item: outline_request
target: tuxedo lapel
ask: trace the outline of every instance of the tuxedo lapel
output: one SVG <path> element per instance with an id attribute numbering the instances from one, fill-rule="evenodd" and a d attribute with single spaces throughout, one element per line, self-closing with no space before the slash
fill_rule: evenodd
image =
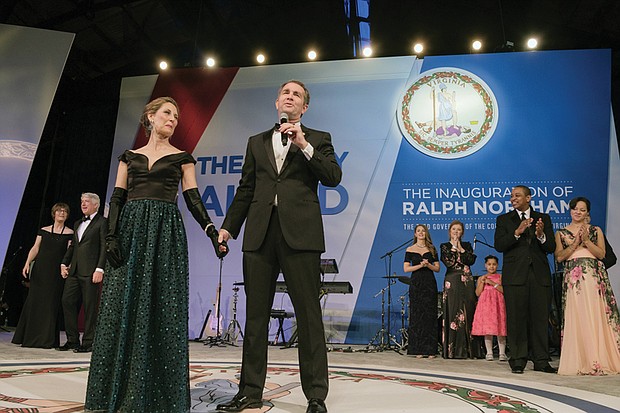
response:
<path id="1" fill-rule="evenodd" d="M 79 242 L 81 243 L 87 236 L 91 231 L 100 217 L 99 214 L 96 214 L 91 220 L 90 224 L 87 227 L 82 235 L 82 236 Z"/>
<path id="2" fill-rule="evenodd" d="M 73 235 L 74 239 L 74 243 L 77 247 L 77 244 L 79 244 L 79 241 L 78 230 L 82 222 L 80 218 L 79 221 L 78 219 L 74 224 L 74 233 Z"/>
<path id="3" fill-rule="evenodd" d="M 288 152 L 281 169 L 280 173 L 282 173 L 287 167 L 291 162 L 293 158 L 300 150 L 297 146 L 290 143 L 291 147 L 289 148 Z"/>
<path id="4" fill-rule="evenodd" d="M 528 243 L 531 243 L 534 238 L 536 238 L 536 223 L 540 216 L 530 207 L 530 213 L 531 223 L 530 227 L 528 227 L 526 232 Z"/>
<path id="5" fill-rule="evenodd" d="M 518 210 L 514 210 L 514 212 L 511 216 L 511 220 L 514 224 L 515 226 L 515 230 L 520 224 L 521 220 L 520 213 Z"/>
<path id="6" fill-rule="evenodd" d="M 277 169 L 274 152 L 272 140 L 272 136 L 274 132 L 274 130 L 272 130 L 265 133 L 263 137 L 263 145 L 266 152 L 266 154 L 273 168 L 277 175 Z"/>
<path id="7" fill-rule="evenodd" d="M 291 161 L 295 155 L 296 157 L 301 150 L 295 145 L 291 143 L 290 142 L 290 147 L 281 169 L 280 173 L 282 173 L 291 162 Z M 310 134 L 308 129 L 306 129 L 302 124 L 301 126 L 302 132 L 304 133 L 305 137 L 308 142 L 309 136 Z"/>

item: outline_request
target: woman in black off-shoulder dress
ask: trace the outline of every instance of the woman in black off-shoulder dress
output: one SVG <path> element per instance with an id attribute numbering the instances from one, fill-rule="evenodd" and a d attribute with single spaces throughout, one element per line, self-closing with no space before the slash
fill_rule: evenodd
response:
<path id="1" fill-rule="evenodd" d="M 186 413 L 189 409 L 188 338 L 188 250 L 185 230 L 177 202 L 178 187 L 181 182 L 184 197 L 190 211 L 212 240 L 217 244 L 217 232 L 207 213 L 197 188 L 193 156 L 174 147 L 168 142 L 178 122 L 178 106 L 172 98 L 158 98 L 146 105 L 142 119 L 149 141 L 147 145 L 135 151 L 126 151 L 121 155 L 115 188 L 110 202 L 109 233 L 106 239 L 108 264 L 105 273 L 101 303 L 91 361 L 86 400 L 86 411 L 171 413 Z"/>
<path id="2" fill-rule="evenodd" d="M 65 226 L 66 220 L 69 216 L 69 206 L 64 203 L 56 203 L 52 208 L 51 214 L 54 219 L 54 223 L 39 230 L 34 245 L 30 250 L 25 264 L 22 271 L 23 276 L 30 279 L 30 286 L 28 296 L 24 305 L 12 342 L 23 347 L 42 348 L 54 348 L 59 346 L 62 317 L 62 310 L 61 301 L 64 285 L 64 280 L 60 273 L 60 264 L 73 236 L 73 230 Z M 32 273 L 29 272 L 33 260 Z"/>
<path id="3" fill-rule="evenodd" d="M 409 289 L 409 320 L 407 354 L 422 357 L 435 357 L 438 346 L 438 315 L 437 298 L 438 294 L 437 285 L 434 273 L 440 270 L 437 253 L 427 229 L 425 225 L 419 224 L 414 228 L 415 242 L 406 249 L 404 267 L 404 273 L 411 273 L 411 283 Z"/>

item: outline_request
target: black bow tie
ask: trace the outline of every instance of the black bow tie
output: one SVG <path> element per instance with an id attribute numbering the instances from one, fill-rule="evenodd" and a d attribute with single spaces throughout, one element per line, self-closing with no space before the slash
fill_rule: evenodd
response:
<path id="1" fill-rule="evenodd" d="M 91 219 L 90 216 L 85 216 L 82 218 L 82 222 L 85 222 L 90 220 Z"/>

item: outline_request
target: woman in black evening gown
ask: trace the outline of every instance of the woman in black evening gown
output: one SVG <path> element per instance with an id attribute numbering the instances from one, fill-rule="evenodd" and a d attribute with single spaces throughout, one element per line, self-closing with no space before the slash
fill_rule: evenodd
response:
<path id="1" fill-rule="evenodd" d="M 65 222 L 69 215 L 69 206 L 64 203 L 56 203 L 52 208 L 51 214 L 54 219 L 54 224 L 40 229 L 33 246 L 30 250 L 22 272 L 23 277 L 30 280 L 30 288 L 12 342 L 26 347 L 43 348 L 54 348 L 59 346 L 60 334 L 60 328 L 62 320 L 61 300 L 64 284 L 64 280 L 60 273 L 60 264 L 72 238 L 73 230 L 65 227 Z M 30 273 L 31 262 L 37 258 L 35 262 Z"/>
<path id="2" fill-rule="evenodd" d="M 197 187 L 194 158 L 188 153 L 179 150 L 170 144 L 169 140 L 178 122 L 178 105 L 171 97 L 156 98 L 146 105 L 141 120 L 149 139 L 146 145 L 134 151 L 125 151 L 121 156 L 114 190 L 110 201 L 109 228 L 106 245 L 108 263 L 106 270 L 87 387 L 85 411 L 171 413 L 187 413 L 189 409 L 188 300 L 189 271 L 187 238 L 177 202 L 178 187 L 181 182 L 184 198 L 191 213 L 211 239 L 217 254 L 222 257 L 217 242 L 218 233 L 208 215 Z"/>
<path id="3" fill-rule="evenodd" d="M 443 297 L 443 313 L 444 317 L 443 330 L 443 357 L 460 359 L 469 358 L 477 358 L 482 356 L 479 340 L 472 340 L 471 331 L 477 298 L 475 292 L 475 283 L 470 268 L 476 260 L 476 256 L 470 243 L 461 241 L 464 231 L 464 225 L 459 221 L 453 221 L 450 225 L 448 231 L 450 242 L 440 244 L 441 260 L 447 269 L 444 281 Z"/>
<path id="4" fill-rule="evenodd" d="M 404 265 L 404 273 L 411 273 L 411 283 L 409 289 L 409 320 L 407 354 L 419 357 L 435 357 L 437 352 L 438 336 L 437 285 L 434 273 L 440 270 L 436 249 L 433 245 L 430 235 L 425 225 L 419 224 L 414 228 L 415 239 L 414 243 L 406 249 Z"/>

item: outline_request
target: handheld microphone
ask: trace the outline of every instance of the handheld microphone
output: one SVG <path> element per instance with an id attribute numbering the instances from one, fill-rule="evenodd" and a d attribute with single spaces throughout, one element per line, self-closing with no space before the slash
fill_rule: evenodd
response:
<path id="1" fill-rule="evenodd" d="M 473 251 L 475 251 L 476 247 L 477 238 L 477 234 L 474 235 L 473 244 Z"/>
<path id="2" fill-rule="evenodd" d="M 281 133 L 281 142 L 283 146 L 286 146 L 288 144 L 289 138 L 290 135 L 289 135 L 285 133 Z M 280 116 L 280 125 L 288 122 L 289 118 L 287 113 L 281 113 Z"/>

